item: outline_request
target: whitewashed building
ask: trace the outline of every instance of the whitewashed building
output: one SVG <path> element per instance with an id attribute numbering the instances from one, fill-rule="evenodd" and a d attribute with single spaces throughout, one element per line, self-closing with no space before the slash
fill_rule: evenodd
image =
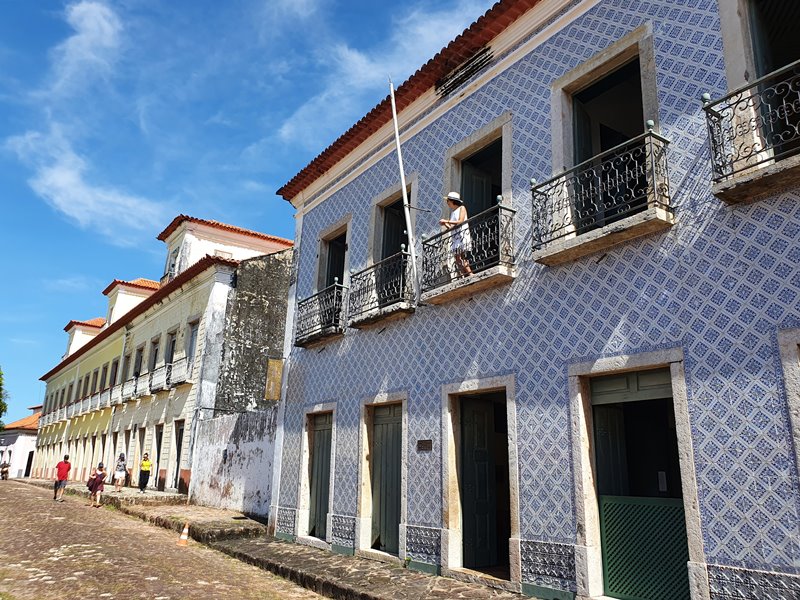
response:
<path id="1" fill-rule="evenodd" d="M 0 464 L 7 463 L 9 478 L 30 477 L 32 470 L 36 447 L 36 439 L 39 419 L 42 406 L 34 406 L 29 408 L 33 414 L 8 424 L 0 432 Z"/>
<path id="2" fill-rule="evenodd" d="M 69 454 L 73 463 L 72 478 L 84 481 L 91 467 L 101 461 L 113 466 L 119 453 L 125 453 L 132 474 L 131 485 L 137 484 L 138 465 L 145 451 L 154 465 L 148 486 L 155 489 L 189 493 L 196 421 L 210 415 L 214 405 L 217 379 L 221 358 L 225 311 L 239 261 L 291 248 L 292 241 L 226 224 L 180 215 L 157 237 L 167 245 L 164 272 L 159 281 L 143 279 L 113 281 L 103 292 L 108 298 L 107 317 L 84 321 L 71 321 L 65 329 L 70 334 L 68 350 L 60 362 L 41 378 L 47 385 L 37 444 L 39 451 L 35 469 L 36 475 L 50 477 L 63 454 Z"/>

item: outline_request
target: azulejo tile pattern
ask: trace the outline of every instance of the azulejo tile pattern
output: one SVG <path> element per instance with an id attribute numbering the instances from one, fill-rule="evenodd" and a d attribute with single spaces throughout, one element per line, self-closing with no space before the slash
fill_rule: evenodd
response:
<path id="1" fill-rule="evenodd" d="M 304 405 L 337 401 L 333 504 L 336 515 L 356 515 L 359 402 L 380 392 L 408 391 L 409 449 L 416 439 L 433 439 L 432 452 L 407 455 L 407 525 L 435 530 L 442 526 L 441 385 L 466 379 L 513 373 L 516 377 L 521 537 L 532 543 L 574 544 L 576 539 L 567 370 L 568 363 L 672 347 L 683 348 L 705 554 L 710 563 L 766 570 L 799 573 L 798 481 L 776 341 L 776 328 L 800 325 L 800 194 L 797 189 L 751 204 L 729 207 L 710 195 L 710 172 L 705 129 L 698 99 L 702 91 L 721 96 L 726 88 L 717 0 L 607 0 L 577 18 L 404 144 L 406 171 L 418 174 L 418 204 L 432 212 L 417 215 L 417 237 L 438 231 L 445 150 L 506 111 L 512 112 L 512 203 L 517 212 L 518 277 L 512 284 L 443 306 L 420 306 L 412 317 L 372 330 L 348 330 L 345 336 L 316 349 L 295 349 L 290 359 L 280 504 L 296 506 Z M 551 174 L 550 83 L 646 21 L 652 22 L 661 134 L 671 140 L 669 169 L 677 224 L 668 232 L 624 244 L 605 253 L 553 269 L 531 262 L 529 178 L 545 179 Z M 395 158 L 389 155 L 304 216 L 298 275 L 298 297 L 312 293 L 319 233 L 351 213 L 350 266 L 358 270 L 367 264 L 370 200 L 399 180 Z"/>
<path id="2" fill-rule="evenodd" d="M 709 565 L 708 570 L 711 600 L 795 600 L 800 597 L 800 577 L 790 575 L 725 567 L 714 565 Z"/>
<path id="3" fill-rule="evenodd" d="M 353 548 L 355 545 L 355 530 L 356 522 L 354 517 L 334 514 L 331 514 L 331 543 L 338 546 Z"/>
<path id="4" fill-rule="evenodd" d="M 569 544 L 556 544 L 523 540 L 520 544 L 522 581 L 534 585 L 573 592 L 577 591 L 575 580 L 575 557 L 574 546 Z"/>
<path id="5" fill-rule="evenodd" d="M 292 508 L 279 507 L 277 513 L 276 530 L 281 533 L 292 535 L 295 535 L 295 525 L 296 511 Z"/>
<path id="6" fill-rule="evenodd" d="M 406 555 L 412 560 L 419 562 L 435 565 L 440 564 L 441 530 L 435 528 L 412 526 L 406 527 Z"/>

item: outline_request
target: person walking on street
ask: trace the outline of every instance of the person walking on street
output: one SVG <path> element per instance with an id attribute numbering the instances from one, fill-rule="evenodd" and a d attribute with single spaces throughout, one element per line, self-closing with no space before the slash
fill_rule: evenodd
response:
<path id="1" fill-rule="evenodd" d="M 127 474 L 126 462 L 124 453 L 120 453 L 114 471 L 114 478 L 115 492 L 120 493 L 123 485 L 124 485 Z"/>
<path id="2" fill-rule="evenodd" d="M 71 466 L 68 455 L 64 455 L 64 459 L 56 465 L 56 478 L 54 484 L 54 501 L 63 502 L 63 496 L 66 486 Z"/>
<path id="3" fill-rule="evenodd" d="M 145 489 L 149 480 L 152 464 L 148 457 L 148 453 L 144 453 L 142 461 L 141 461 L 139 477 L 139 485 L 140 493 L 145 493 Z"/>
<path id="4" fill-rule="evenodd" d="M 87 485 L 90 491 L 90 498 L 91 502 L 90 506 L 95 507 L 100 507 L 100 503 L 101 495 L 104 490 L 104 481 L 106 476 L 106 472 L 104 468 L 104 464 L 101 461 L 98 465 L 97 469 L 94 468 Z"/>

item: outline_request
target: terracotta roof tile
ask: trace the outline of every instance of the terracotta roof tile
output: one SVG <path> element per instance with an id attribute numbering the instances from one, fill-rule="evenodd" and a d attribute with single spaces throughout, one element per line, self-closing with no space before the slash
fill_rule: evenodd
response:
<path id="1" fill-rule="evenodd" d="M 512 23 L 542 0 L 500 0 L 491 8 L 411 76 L 407 81 L 397 88 L 395 94 L 398 113 L 424 94 L 453 69 L 468 59 L 479 49 L 490 42 Z M 379 104 L 322 152 L 280 189 L 276 193 L 289 201 L 332 168 L 338 162 L 361 144 L 373 133 L 392 119 L 390 98 L 388 94 Z"/>
<path id="2" fill-rule="evenodd" d="M 130 281 L 114 279 L 102 292 L 104 295 L 108 295 L 115 287 L 121 285 L 127 287 L 131 287 L 139 289 L 155 291 L 160 288 L 160 283 L 156 281 L 144 278 L 138 278 Z"/>
<path id="3" fill-rule="evenodd" d="M 96 328 L 102 328 L 106 323 L 106 319 L 101 317 L 95 318 L 83 321 L 81 320 L 72 320 L 64 327 L 64 331 L 69 331 L 75 325 Z"/>
<path id="4" fill-rule="evenodd" d="M 30 430 L 34 431 L 38 429 L 38 423 L 41 412 L 37 412 L 24 418 L 5 425 L 5 430 Z"/>
<path id="5" fill-rule="evenodd" d="M 187 221 L 223 230 L 277 243 L 289 247 L 293 245 L 292 241 L 287 239 L 227 224 L 212 220 L 201 219 L 181 214 L 174 218 L 172 222 L 157 236 L 158 240 L 164 241 L 178 228 L 180 224 Z"/>

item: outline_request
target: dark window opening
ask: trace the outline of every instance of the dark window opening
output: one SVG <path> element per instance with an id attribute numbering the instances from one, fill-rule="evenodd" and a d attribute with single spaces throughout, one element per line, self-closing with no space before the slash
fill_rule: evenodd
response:
<path id="1" fill-rule="evenodd" d="M 408 250 L 408 238 L 406 228 L 404 211 L 402 197 L 391 204 L 382 208 L 383 214 L 383 230 L 380 259 L 384 259 L 394 255 L 400 252 L 403 244 Z"/>
<path id="2" fill-rule="evenodd" d="M 783 0 L 751 0 L 749 13 L 754 56 L 756 65 L 756 77 L 760 78 L 793 62 L 800 60 L 800 44 L 797 39 L 797 32 L 800 27 L 800 4 Z"/>
<path id="3" fill-rule="evenodd" d="M 473 217 L 496 205 L 496 199 L 502 192 L 502 138 L 499 138 L 477 152 L 461 160 L 461 196 L 469 217 Z"/>
<path id="4" fill-rule="evenodd" d="M 326 241 L 327 247 L 327 261 L 325 273 L 325 287 L 329 287 L 338 281 L 341 286 L 344 282 L 345 261 L 347 248 L 346 237 L 346 231 L 340 235 L 336 237 Z"/>
<path id="5" fill-rule="evenodd" d="M 632 61 L 573 95 L 573 123 L 574 165 L 580 165 L 645 133 L 639 58 Z M 613 162 L 608 163 L 608 156 L 597 160 L 597 164 L 589 164 L 576 176 L 575 191 L 574 221 L 578 234 L 607 225 L 644 209 L 647 203 L 646 151 L 643 144 L 639 146 L 629 145 L 619 149 Z"/>

